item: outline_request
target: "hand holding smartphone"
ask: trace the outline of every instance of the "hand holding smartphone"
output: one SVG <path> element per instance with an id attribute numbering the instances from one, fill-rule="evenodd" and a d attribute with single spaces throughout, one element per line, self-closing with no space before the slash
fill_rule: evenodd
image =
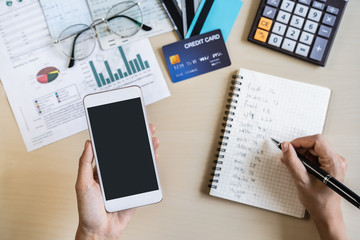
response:
<path id="1" fill-rule="evenodd" d="M 150 130 L 146 115 L 141 89 L 135 86 L 125 88 L 98 93 L 88 95 L 84 97 L 84 103 L 88 126 L 92 142 L 97 169 L 105 207 L 108 212 L 113 212 L 145 205 L 156 203 L 162 200 L 162 194 L 158 175 Z"/>

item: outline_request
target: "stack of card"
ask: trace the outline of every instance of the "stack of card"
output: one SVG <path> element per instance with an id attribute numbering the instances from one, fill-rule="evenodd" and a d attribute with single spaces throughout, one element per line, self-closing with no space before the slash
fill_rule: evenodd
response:
<path id="1" fill-rule="evenodd" d="M 175 0 L 161 0 L 164 7 L 178 34 L 180 39 L 187 38 L 212 31 L 220 28 L 225 41 L 226 41 L 239 12 L 242 6 L 242 0 L 202 0 L 181 0 L 181 9 Z"/>
<path id="2" fill-rule="evenodd" d="M 163 5 L 169 16 L 180 38 L 185 40 L 180 41 L 167 45 L 163 47 L 163 52 L 172 81 L 177 82 L 231 65 L 231 62 L 225 44 L 227 38 L 242 6 L 242 0 L 236 0 L 182 0 L 182 9 L 181 11 L 175 0 L 163 1 Z"/>
<path id="3" fill-rule="evenodd" d="M 182 0 L 181 3 L 182 15 L 183 25 L 184 37 L 186 36 L 188 29 L 192 22 L 194 18 L 196 12 L 201 2 L 201 0 Z"/>

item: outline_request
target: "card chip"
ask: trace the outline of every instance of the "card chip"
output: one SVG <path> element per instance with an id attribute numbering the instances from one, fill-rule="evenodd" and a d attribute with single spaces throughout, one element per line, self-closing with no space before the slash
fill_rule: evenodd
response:
<path id="1" fill-rule="evenodd" d="M 180 63 L 180 58 L 178 54 L 171 56 L 170 57 L 170 62 L 172 65 L 175 64 Z"/>

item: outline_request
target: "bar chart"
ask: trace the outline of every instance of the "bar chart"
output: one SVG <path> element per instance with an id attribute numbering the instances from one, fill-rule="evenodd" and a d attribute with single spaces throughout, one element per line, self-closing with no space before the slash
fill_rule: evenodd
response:
<path id="1" fill-rule="evenodd" d="M 141 54 L 136 54 L 136 57 L 130 60 L 129 61 L 122 47 L 119 45 L 118 49 L 122 60 L 124 65 L 123 69 L 119 68 L 115 69 L 116 70 L 112 69 L 107 59 L 103 63 L 106 69 L 106 73 L 98 71 L 93 61 L 89 61 L 90 66 L 98 87 L 100 88 L 106 85 L 130 76 L 143 71 L 150 68 L 149 62 L 147 60 L 143 60 Z"/>

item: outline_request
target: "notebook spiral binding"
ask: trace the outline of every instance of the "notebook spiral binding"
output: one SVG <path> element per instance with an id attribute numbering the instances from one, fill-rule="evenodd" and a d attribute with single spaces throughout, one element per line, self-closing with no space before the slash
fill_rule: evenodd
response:
<path id="1" fill-rule="evenodd" d="M 212 173 L 210 174 L 213 178 L 209 180 L 210 184 L 209 183 L 208 187 L 215 189 L 217 188 L 218 178 L 220 177 L 221 167 L 223 163 L 222 159 L 225 158 L 223 154 L 226 150 L 226 147 L 228 143 L 229 137 L 225 136 L 225 134 L 229 134 L 231 132 L 228 129 L 232 127 L 231 123 L 235 114 L 234 110 L 236 109 L 237 98 L 239 97 L 240 87 L 242 84 L 241 79 L 242 81 L 243 77 L 239 75 L 234 75 L 233 74 L 229 93 L 229 97 L 227 100 L 228 104 L 225 106 L 226 110 L 225 110 L 223 119 L 224 121 L 222 124 L 223 128 L 221 130 L 220 142 L 218 142 L 219 148 L 217 148 L 215 156 L 217 158 L 212 162 L 216 165 L 212 169 Z"/>

